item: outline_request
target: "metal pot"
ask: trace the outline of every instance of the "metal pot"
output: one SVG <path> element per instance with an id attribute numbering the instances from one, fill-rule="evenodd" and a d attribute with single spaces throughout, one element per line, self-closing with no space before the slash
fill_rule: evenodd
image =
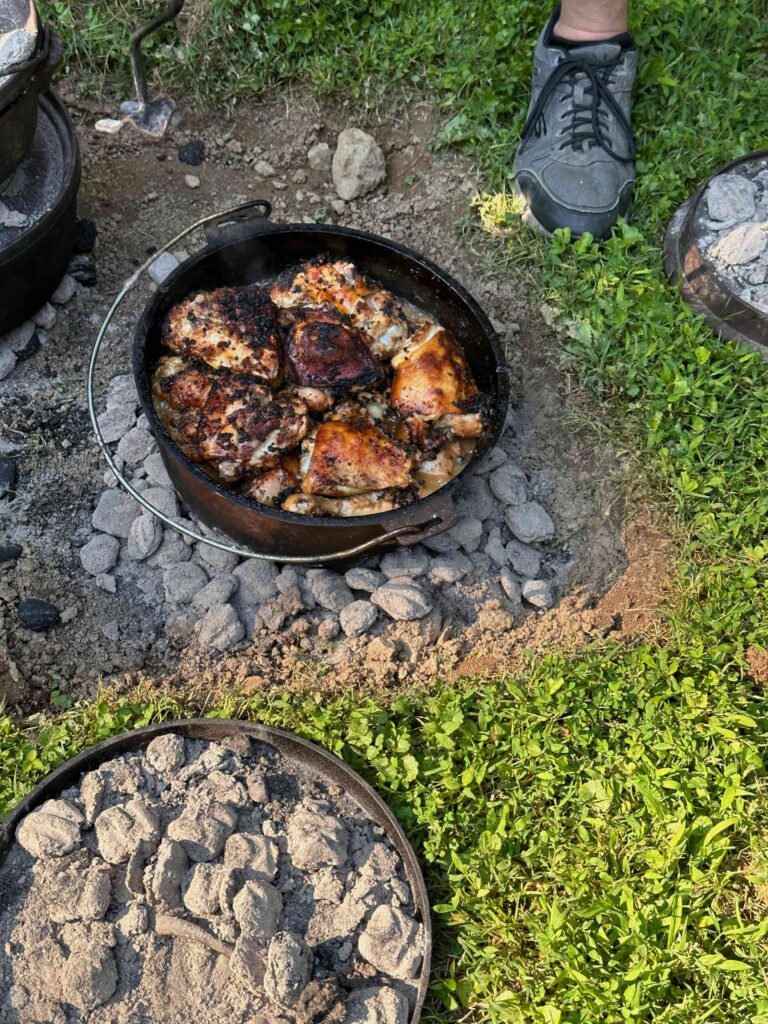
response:
<path id="1" fill-rule="evenodd" d="M 59 39 L 43 27 L 39 32 L 35 51 L 30 59 L 15 66 L 11 72 L 0 75 L 0 186 L 13 175 L 28 153 L 32 145 L 36 128 L 38 112 L 38 97 L 49 90 L 52 76 L 61 60 L 62 47 Z"/>
<path id="2" fill-rule="evenodd" d="M 342 787 L 373 821 L 382 828 L 402 859 L 406 877 L 412 891 L 417 915 L 425 930 L 425 953 L 414 1006 L 408 1024 L 416 1024 L 420 1017 L 428 986 L 432 939 L 429 900 L 419 862 L 397 819 L 376 791 L 344 762 L 321 747 L 291 733 L 254 723 L 222 719 L 191 719 L 165 722 L 140 728 L 117 736 L 91 747 L 70 759 L 49 775 L 30 793 L 22 799 L 0 825 L 0 862 L 5 857 L 23 817 L 79 781 L 83 773 L 94 770 L 105 761 L 127 753 L 142 750 L 157 736 L 173 732 L 190 739 L 220 742 L 228 738 L 243 736 L 272 746 L 289 759 L 321 776 L 328 784 Z"/>
<path id="3" fill-rule="evenodd" d="M 351 561 L 372 549 L 415 544 L 454 526 L 457 520 L 452 494 L 457 478 L 432 495 L 400 509 L 372 515 L 343 518 L 304 516 L 259 504 L 218 483 L 187 458 L 169 438 L 155 412 L 151 394 L 151 374 L 162 353 L 161 328 L 169 308 L 196 290 L 271 280 L 288 266 L 322 253 L 351 260 L 383 286 L 431 314 L 460 340 L 481 392 L 491 397 L 490 423 L 464 473 L 469 472 L 501 435 L 508 408 L 508 370 L 499 341 L 488 319 L 473 298 L 445 271 L 407 247 L 368 233 L 347 228 L 299 224 L 276 224 L 269 221 L 270 203 L 258 199 L 205 222 L 208 246 L 179 266 L 156 291 L 144 309 L 136 328 L 133 350 L 133 367 L 140 401 L 172 481 L 183 500 L 201 521 L 235 539 L 242 547 L 213 544 L 244 556 L 307 564 Z M 89 378 L 92 422 L 108 462 L 120 480 L 141 504 L 158 514 L 123 478 L 100 436 L 92 396 L 93 368 L 109 319 L 134 282 L 129 282 L 114 304 L 94 347 Z M 176 524 L 160 515 L 169 526 Z"/>

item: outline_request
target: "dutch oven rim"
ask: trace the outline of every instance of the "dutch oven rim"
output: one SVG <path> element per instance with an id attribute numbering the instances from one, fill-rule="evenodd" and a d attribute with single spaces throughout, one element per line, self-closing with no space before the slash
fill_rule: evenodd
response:
<path id="1" fill-rule="evenodd" d="M 381 526 L 386 533 L 397 525 L 416 507 L 424 513 L 422 521 L 414 524 L 414 530 L 429 526 L 451 499 L 453 489 L 468 470 L 476 465 L 499 438 L 503 431 L 509 406 L 509 367 L 497 334 L 488 317 L 474 298 L 455 278 L 432 261 L 409 247 L 387 238 L 347 226 L 274 222 L 269 219 L 271 204 L 261 201 L 266 211 L 251 222 L 247 236 L 216 238 L 215 231 L 210 231 L 208 244 L 181 263 L 160 284 L 144 305 L 135 327 L 132 351 L 132 368 L 141 406 L 150 426 L 150 431 L 161 446 L 167 447 L 187 471 L 221 497 L 246 510 L 286 524 L 313 525 L 339 530 L 350 527 Z M 422 266 L 455 293 L 479 324 L 493 356 L 498 397 L 494 404 L 491 423 L 479 441 L 470 459 L 457 475 L 435 492 L 410 504 L 383 512 L 347 517 L 311 516 L 272 507 L 249 498 L 213 479 L 187 457 L 167 433 L 155 411 L 151 396 L 150 374 L 146 354 L 148 334 L 171 287 L 184 277 L 186 273 L 212 255 L 243 242 L 283 234 L 292 235 L 329 234 L 355 238 L 393 252 Z"/>

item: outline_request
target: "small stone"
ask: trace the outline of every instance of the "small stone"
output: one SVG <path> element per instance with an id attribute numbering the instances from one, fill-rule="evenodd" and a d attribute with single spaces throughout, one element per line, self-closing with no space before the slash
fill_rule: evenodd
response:
<path id="1" fill-rule="evenodd" d="M 205 145 L 203 140 L 195 139 L 179 147 L 178 152 L 178 161 L 191 166 L 198 166 L 202 163 L 205 153 Z"/>
<path id="2" fill-rule="evenodd" d="M 165 487 L 149 487 L 143 492 L 143 496 L 154 508 L 167 517 L 174 520 L 178 518 L 179 514 L 178 503 L 175 493 L 171 488 Z"/>
<path id="3" fill-rule="evenodd" d="M 16 561 L 22 553 L 22 549 L 21 545 L 14 543 L 0 543 L 0 564 Z"/>
<path id="4" fill-rule="evenodd" d="M 149 265 L 148 270 L 149 275 L 155 283 L 162 284 L 176 269 L 179 265 L 178 259 L 169 252 L 164 252 L 155 260 Z"/>
<path id="5" fill-rule="evenodd" d="M 192 866 L 184 881 L 182 889 L 182 896 L 184 904 L 191 913 L 199 917 L 210 918 L 219 913 L 220 909 L 219 893 L 224 871 L 222 866 L 209 863 L 197 863 Z"/>
<path id="6" fill-rule="evenodd" d="M 347 637 L 354 637 L 362 635 L 374 625 L 378 613 L 369 600 L 356 600 L 343 608 L 339 615 L 339 619 L 341 627 Z"/>
<path id="7" fill-rule="evenodd" d="M 454 583 L 466 576 L 472 569 L 472 562 L 459 551 L 433 557 L 430 564 L 429 577 L 430 582 L 437 585 Z"/>
<path id="8" fill-rule="evenodd" d="M 370 568 L 356 567 L 349 570 L 345 573 L 345 581 L 349 587 L 353 590 L 368 592 L 372 592 L 385 582 L 385 575 Z"/>
<path id="9" fill-rule="evenodd" d="M 186 852 L 179 842 L 166 838 L 160 843 L 152 883 L 152 890 L 156 900 L 165 904 L 169 907 L 178 907 L 181 903 L 181 887 L 189 867 L 189 862 Z"/>
<path id="10" fill-rule="evenodd" d="M 726 234 L 717 244 L 710 249 L 710 255 L 725 264 L 731 266 L 747 264 L 761 255 L 768 245 L 768 222 L 760 224 L 747 223 L 739 225 Z"/>
<path id="11" fill-rule="evenodd" d="M 332 570 L 324 569 L 310 569 L 306 575 L 306 585 L 318 605 L 330 611 L 338 613 L 347 605 L 353 601 L 354 597 L 342 576 Z"/>
<path id="12" fill-rule="evenodd" d="M 507 524 L 515 537 L 525 544 L 541 542 L 551 539 L 554 535 L 555 529 L 553 521 L 547 512 L 539 503 L 532 501 L 524 504 L 507 508 L 505 516 Z"/>
<path id="13" fill-rule="evenodd" d="M 103 118 L 96 121 L 94 125 L 95 130 L 103 134 L 115 134 L 119 132 L 123 125 L 123 121 L 111 118 Z"/>
<path id="14" fill-rule="evenodd" d="M 239 581 L 238 589 L 232 603 L 246 626 L 249 637 L 255 627 L 255 619 L 259 606 L 277 595 L 276 580 L 279 572 L 273 563 L 264 560 L 250 559 L 234 567 L 233 574 Z"/>
<path id="15" fill-rule="evenodd" d="M 103 440 L 107 443 L 118 441 L 132 429 L 135 423 L 135 405 L 131 403 L 109 407 L 96 418 Z"/>
<path id="16" fill-rule="evenodd" d="M 155 442 L 151 432 L 136 426 L 129 430 L 120 440 L 117 447 L 117 454 L 129 467 L 138 466 L 155 448 Z"/>
<path id="17" fill-rule="evenodd" d="M 258 159 L 253 165 L 253 170 L 256 176 L 260 178 L 265 178 L 273 176 L 275 173 L 274 167 L 267 161 L 263 159 Z"/>
<path id="18" fill-rule="evenodd" d="M 433 603 L 429 595 L 415 583 L 392 581 L 378 588 L 371 596 L 371 602 L 380 607 L 393 619 L 400 621 L 409 621 L 423 618 L 433 609 Z"/>
<path id="19" fill-rule="evenodd" d="M 270 942 L 267 955 L 267 967 L 263 985 L 265 994 L 276 1005 L 290 1008 L 296 1005 L 312 976 L 313 958 L 311 950 L 304 939 L 296 933 L 284 931 L 275 935 Z"/>
<path id="20" fill-rule="evenodd" d="M 77 283 L 74 278 L 67 274 L 63 278 L 49 300 L 54 304 L 65 305 L 73 298 L 77 288 Z"/>
<path id="21" fill-rule="evenodd" d="M 37 326 L 45 330 L 51 330 L 56 322 L 57 314 L 55 308 L 48 301 L 44 306 L 33 315 L 32 319 Z"/>
<path id="22" fill-rule="evenodd" d="M 476 551 L 481 542 L 483 533 L 483 523 L 475 517 L 469 516 L 460 519 L 456 526 L 448 531 L 447 538 L 452 547 L 458 545 L 469 553 Z"/>
<path id="23" fill-rule="evenodd" d="M 9 348 L 0 349 L 0 381 L 9 376 L 14 369 L 18 361 L 17 355 Z"/>
<path id="24" fill-rule="evenodd" d="M 748 220 L 754 215 L 756 206 L 756 185 L 741 174 L 731 173 L 719 175 L 712 179 L 707 189 L 706 198 L 709 216 L 716 221 L 736 223 Z"/>
<path id="25" fill-rule="evenodd" d="M 146 559 L 146 565 L 153 567 L 164 567 L 181 562 L 187 561 L 191 558 L 192 550 L 177 531 L 171 528 L 163 530 L 163 538 L 157 550 Z"/>
<path id="26" fill-rule="evenodd" d="M 148 557 L 158 549 L 163 538 L 163 529 L 156 517 L 149 513 L 144 513 L 136 518 L 131 524 L 128 537 L 127 552 L 130 558 L 140 561 Z"/>
<path id="27" fill-rule="evenodd" d="M 21 601 L 18 606 L 17 611 L 18 618 L 22 625 L 35 632 L 43 632 L 60 623 L 60 613 L 58 608 L 49 602 L 34 598 L 29 598 Z"/>
<path id="28" fill-rule="evenodd" d="M 194 175 L 188 174 L 184 176 L 185 184 L 191 189 L 196 189 L 200 187 L 201 183 L 200 178 Z"/>
<path id="29" fill-rule="evenodd" d="M 333 183 L 339 196 L 345 200 L 354 199 L 371 191 L 383 182 L 386 176 L 386 166 L 383 152 L 372 136 L 358 128 L 349 128 L 341 132 L 338 137 L 336 151 L 333 157 L 332 166 Z"/>
<path id="30" fill-rule="evenodd" d="M 345 201 L 339 198 L 331 200 L 331 204 L 330 204 L 335 213 L 339 215 L 344 213 L 347 205 Z"/>
<path id="31" fill-rule="evenodd" d="M 226 145 L 226 149 L 230 152 L 236 155 L 242 155 L 244 151 L 244 145 L 238 140 L 233 138 L 228 141 Z"/>
<path id="32" fill-rule="evenodd" d="M 208 584 L 208 578 L 202 568 L 191 562 L 184 562 L 168 566 L 163 573 L 163 583 L 166 600 L 171 603 L 184 604 L 189 604 L 197 593 Z"/>
<path id="33" fill-rule="evenodd" d="M 237 813 L 229 804 L 206 800 L 195 800 L 186 804 L 181 815 L 170 823 L 167 829 L 167 836 L 182 844 L 185 852 L 190 859 L 197 862 L 206 862 L 214 860 L 222 851 L 227 839 L 237 827 L 238 818 Z"/>
<path id="34" fill-rule="evenodd" d="M 515 604 L 519 604 L 521 600 L 521 588 L 518 579 L 508 567 L 504 567 L 501 571 L 500 576 L 500 582 L 503 589 L 510 601 Z"/>
<path id="35" fill-rule="evenodd" d="M 235 569 L 239 562 L 238 556 L 230 552 L 205 543 L 200 543 L 197 548 L 199 557 L 213 570 L 217 573 L 229 572 Z"/>
<path id="36" fill-rule="evenodd" d="M 0 498 L 15 492 L 18 472 L 16 462 L 8 456 L 0 457 Z"/>
<path id="37" fill-rule="evenodd" d="M 521 505 L 525 503 L 527 498 L 527 484 L 525 472 L 511 462 L 507 462 L 491 473 L 489 477 L 489 485 L 493 495 L 505 505 Z"/>
<path id="38" fill-rule="evenodd" d="M 381 572 L 389 579 L 401 577 L 417 578 L 426 574 L 429 567 L 429 557 L 425 551 L 411 549 L 387 553 L 382 557 L 380 565 Z"/>
<path id="39" fill-rule="evenodd" d="M 129 535 L 131 525 L 140 513 L 140 507 L 131 496 L 121 491 L 110 489 L 102 494 L 92 516 L 92 526 L 96 529 L 113 536 L 126 539 Z"/>
<path id="40" fill-rule="evenodd" d="M 276 934 L 283 905 L 282 898 L 278 890 L 268 882 L 263 880 L 247 880 L 232 902 L 234 916 L 244 935 L 251 939 L 269 940 Z"/>
<path id="41" fill-rule="evenodd" d="M 168 488 L 172 487 L 172 483 L 167 471 L 160 452 L 154 452 L 145 458 L 143 465 L 147 475 L 148 480 L 154 485 Z"/>
<path id="42" fill-rule="evenodd" d="M 358 948 L 361 955 L 376 968 L 384 973 L 401 980 L 409 980 L 416 976 L 423 960 L 424 948 L 424 936 L 423 929 L 419 924 L 396 907 L 384 905 L 378 907 L 373 913 L 358 942 Z"/>
<path id="43" fill-rule="evenodd" d="M 154 738 L 148 745 L 145 752 L 146 759 L 152 768 L 161 775 L 169 775 L 185 764 L 185 746 L 183 737 L 172 733 L 168 733 Z"/>
<path id="44" fill-rule="evenodd" d="M 323 141 L 311 146 L 307 153 L 307 160 L 311 169 L 322 172 L 330 169 L 332 161 L 332 152 L 329 145 Z"/>
<path id="45" fill-rule="evenodd" d="M 245 630 L 232 604 L 224 604 L 208 611 L 199 624 L 198 638 L 201 644 L 212 647 L 222 652 L 228 650 L 244 638 Z"/>
<path id="46" fill-rule="evenodd" d="M 120 543 L 118 539 L 106 534 L 99 534 L 92 537 L 80 550 L 80 560 L 84 569 L 89 575 L 96 576 L 109 571 L 116 564 L 120 548 Z"/>
<path id="47" fill-rule="evenodd" d="M 206 611 L 227 603 L 236 591 L 238 582 L 236 577 L 229 575 L 217 576 L 193 596 L 192 603 L 193 607 Z"/>
<path id="48" fill-rule="evenodd" d="M 85 218 L 80 218 L 76 221 L 73 251 L 74 253 L 83 255 L 91 253 L 93 251 L 98 233 L 96 225 L 92 220 Z"/>
<path id="49" fill-rule="evenodd" d="M 322 640 L 329 641 L 334 639 L 340 633 L 340 624 L 339 619 L 335 616 L 329 616 L 320 623 L 317 630 L 318 637 Z"/>
<path id="50" fill-rule="evenodd" d="M 27 320 L 19 326 L 0 337 L 0 348 L 9 348 L 17 354 L 23 351 L 29 343 L 35 333 L 35 323 L 31 320 Z"/>
<path id="51" fill-rule="evenodd" d="M 556 598 L 553 586 L 549 581 L 533 579 L 524 581 L 522 588 L 522 594 L 523 598 L 535 607 L 543 609 L 551 608 L 555 604 Z"/>
<path id="52" fill-rule="evenodd" d="M 485 552 L 497 565 L 502 566 L 507 563 L 508 557 L 503 543 L 501 537 L 501 532 L 499 527 L 495 526 L 489 531 L 489 536 L 484 549 Z"/>
<path id="53" fill-rule="evenodd" d="M 131 374 L 119 374 L 112 378 L 107 388 L 106 408 L 110 409 L 116 406 L 131 405 L 134 409 L 138 404 L 138 397 L 134 379 Z"/>
<path id="54" fill-rule="evenodd" d="M 118 972 L 114 954 L 109 947 L 98 942 L 92 942 L 85 948 L 71 952 L 65 963 L 61 977 L 62 1000 L 88 1015 L 110 999 L 116 990 L 118 982 Z"/>
<path id="55" fill-rule="evenodd" d="M 73 852 L 80 843 L 81 832 L 85 825 L 85 821 L 81 813 L 71 804 L 61 798 L 47 801 L 24 818 L 16 829 L 16 842 L 36 858 L 61 857 Z"/>
<path id="56" fill-rule="evenodd" d="M 506 546 L 507 559 L 517 573 L 525 577 L 536 578 L 539 572 L 541 563 L 541 556 L 537 550 L 516 540 L 512 540 Z"/>

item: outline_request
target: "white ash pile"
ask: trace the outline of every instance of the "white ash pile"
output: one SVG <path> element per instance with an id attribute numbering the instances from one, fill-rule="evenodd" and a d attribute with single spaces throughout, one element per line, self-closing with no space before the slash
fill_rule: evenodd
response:
<path id="1" fill-rule="evenodd" d="M 0 1024 L 14 1021 L 103 1024 L 168 1023 L 189 1020 L 223 1024 L 407 1024 L 417 994 L 426 940 L 402 862 L 385 833 L 340 789 L 287 759 L 271 746 L 239 736 L 221 744 L 191 741 L 169 732 L 153 740 L 145 750 L 109 760 L 22 820 L 0 873 Z"/>
<path id="2" fill-rule="evenodd" d="M 768 314 L 768 160 L 745 164 L 742 172 L 728 172 L 712 178 L 705 195 L 706 210 L 709 218 L 700 220 L 700 229 L 704 232 L 702 242 L 705 252 L 728 282 L 730 290 L 762 312 Z"/>
<path id="3" fill-rule="evenodd" d="M 532 612 L 553 607 L 567 575 L 570 555 L 557 544 L 555 524 L 543 504 L 552 498 L 550 481 L 532 482 L 509 454 L 515 439 L 507 435 L 455 489 L 458 521 L 454 528 L 419 545 L 369 557 L 363 565 L 345 572 L 322 568 L 306 569 L 247 559 L 185 537 L 162 524 L 119 487 L 110 469 L 103 474 L 107 488 L 99 499 L 92 516 L 93 533 L 80 550 L 81 565 L 99 587 L 113 594 L 123 585 L 135 585 L 148 605 L 165 605 L 166 633 L 176 642 L 195 637 L 201 646 L 223 652 L 260 637 L 292 635 L 306 652 L 339 640 L 337 656 L 343 659 L 351 653 L 344 644 L 359 638 L 382 637 L 397 623 L 420 623 L 433 642 L 447 623 L 462 629 L 477 622 L 484 609 L 507 628 Z M 145 417 L 139 416 L 136 390 L 130 374 L 113 378 L 99 422 L 105 441 L 116 444 L 114 459 L 133 487 L 161 512 L 202 535 L 228 541 L 193 518 L 177 499 Z"/>

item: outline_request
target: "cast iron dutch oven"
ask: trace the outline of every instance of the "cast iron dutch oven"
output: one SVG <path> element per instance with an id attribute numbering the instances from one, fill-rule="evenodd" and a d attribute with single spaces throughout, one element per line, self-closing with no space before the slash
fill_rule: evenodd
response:
<path id="1" fill-rule="evenodd" d="M 415 544 L 453 526 L 457 520 L 452 495 L 456 481 L 409 506 L 384 513 L 345 518 L 303 516 L 258 504 L 213 481 L 203 470 L 186 458 L 166 434 L 156 415 L 151 398 L 151 375 L 162 353 L 161 326 L 172 305 L 198 290 L 272 280 L 287 267 L 320 254 L 348 259 L 391 291 L 421 308 L 450 330 L 462 345 L 481 391 L 490 398 L 489 424 L 464 472 L 469 471 L 498 439 L 504 427 L 508 404 L 508 370 L 499 341 L 487 317 L 469 294 L 443 270 L 419 254 L 395 242 L 362 231 L 321 225 L 277 224 L 270 221 L 271 205 L 259 199 L 212 220 L 206 228 L 208 246 L 179 266 L 156 291 L 144 309 L 134 334 L 133 367 L 141 403 L 173 484 L 189 508 L 208 526 L 221 530 L 257 556 L 311 562 L 347 561 L 369 549 Z"/>
<path id="2" fill-rule="evenodd" d="M 140 728 L 114 737 L 87 749 L 64 763 L 21 800 L 0 825 L 0 864 L 14 839 L 17 828 L 25 816 L 48 800 L 56 798 L 68 787 L 78 784 L 83 773 L 94 770 L 107 760 L 132 752 L 144 750 L 151 740 L 171 731 L 188 739 L 221 742 L 242 737 L 274 747 L 287 758 L 316 773 L 328 784 L 340 786 L 385 833 L 402 859 L 406 877 L 413 894 L 417 917 L 423 925 L 425 934 L 425 952 L 416 996 L 409 1023 L 416 1024 L 420 1017 L 428 986 L 432 938 L 429 900 L 419 862 L 397 819 L 376 791 L 344 762 L 321 747 L 288 732 L 259 724 L 225 719 L 191 719 L 165 722 Z"/>

